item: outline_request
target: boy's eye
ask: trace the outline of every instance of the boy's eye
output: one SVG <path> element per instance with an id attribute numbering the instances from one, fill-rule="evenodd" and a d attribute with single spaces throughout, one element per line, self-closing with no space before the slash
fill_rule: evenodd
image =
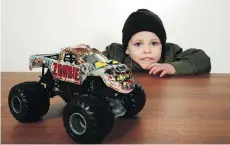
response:
<path id="1" fill-rule="evenodd" d="M 137 47 L 138 47 L 142 44 L 138 42 L 138 43 L 133 44 Z"/>
<path id="2" fill-rule="evenodd" d="M 153 46 L 158 45 L 158 42 L 152 42 L 152 44 Z"/>

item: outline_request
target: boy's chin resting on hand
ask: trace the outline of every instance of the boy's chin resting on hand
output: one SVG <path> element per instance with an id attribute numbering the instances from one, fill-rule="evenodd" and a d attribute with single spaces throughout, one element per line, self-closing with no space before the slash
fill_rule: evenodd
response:
<path id="1" fill-rule="evenodd" d="M 166 75 L 174 75 L 176 72 L 175 68 L 170 64 L 166 63 L 152 63 L 154 64 L 150 64 L 147 68 L 148 71 L 149 69 L 149 74 L 160 74 L 160 77 L 162 77 Z"/>

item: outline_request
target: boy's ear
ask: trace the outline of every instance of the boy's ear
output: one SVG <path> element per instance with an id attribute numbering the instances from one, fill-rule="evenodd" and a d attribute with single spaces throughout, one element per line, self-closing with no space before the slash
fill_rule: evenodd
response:
<path id="1" fill-rule="evenodd" d="M 129 54 L 129 50 L 127 48 L 125 52 L 127 54 Z"/>

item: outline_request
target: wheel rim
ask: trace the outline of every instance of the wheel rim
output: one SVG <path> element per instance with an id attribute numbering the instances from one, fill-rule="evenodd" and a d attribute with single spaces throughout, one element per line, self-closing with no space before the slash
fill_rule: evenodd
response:
<path id="1" fill-rule="evenodd" d="M 14 96 L 12 99 L 11 103 L 13 111 L 16 113 L 20 113 L 22 108 L 21 103 L 22 105 L 20 98 L 19 100 L 18 96 Z"/>
<path id="2" fill-rule="evenodd" d="M 87 128 L 85 119 L 81 114 L 77 113 L 73 113 L 70 117 L 69 122 L 70 127 L 75 134 L 80 135 L 84 134 L 86 130 L 86 126 Z"/>

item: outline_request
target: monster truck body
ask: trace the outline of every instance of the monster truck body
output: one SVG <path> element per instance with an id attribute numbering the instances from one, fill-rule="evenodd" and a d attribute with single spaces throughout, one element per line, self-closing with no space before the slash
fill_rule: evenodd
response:
<path id="1" fill-rule="evenodd" d="M 34 68 L 40 67 L 44 67 L 49 69 L 54 79 L 62 81 L 79 85 L 82 85 L 85 79 L 89 76 L 96 76 L 100 77 L 107 86 L 121 93 L 128 93 L 132 91 L 134 87 L 134 79 L 129 68 L 125 65 L 118 62 L 114 60 L 109 60 L 98 51 L 95 49 L 79 46 L 75 48 L 63 48 L 59 54 L 52 54 L 48 55 L 46 54 L 42 54 L 34 55 L 30 56 L 30 63 L 29 67 L 31 71 Z"/>

